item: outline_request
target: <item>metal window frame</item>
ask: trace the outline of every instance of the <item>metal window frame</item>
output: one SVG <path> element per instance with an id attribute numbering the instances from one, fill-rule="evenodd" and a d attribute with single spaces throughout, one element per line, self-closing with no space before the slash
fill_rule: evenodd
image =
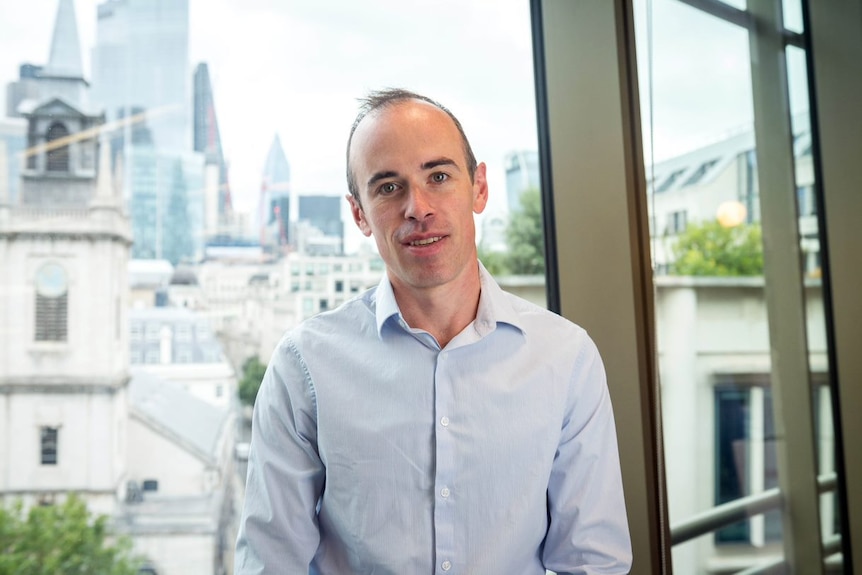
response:
<path id="1" fill-rule="evenodd" d="M 656 353 L 645 168 L 643 159 L 634 46 L 634 18 L 631 0 L 531 0 L 542 184 L 549 307 L 586 328 L 603 354 L 615 415 L 634 560 L 632 574 L 671 573 L 658 389 L 656 382 Z"/>
<path id="2" fill-rule="evenodd" d="M 640 130 L 632 0 L 531 0 L 543 201 L 546 223 L 547 286 L 549 307 L 588 328 L 606 359 L 609 385 L 614 403 L 635 562 L 631 573 L 671 573 L 659 397 L 656 380 L 654 317 L 645 177 Z M 842 531 L 844 569 L 852 570 L 851 551 L 862 546 L 862 458 L 841 441 L 841 437 L 862 437 L 862 419 L 852 412 L 862 401 L 862 368 L 857 342 L 862 341 L 862 299 L 857 296 L 862 270 L 853 263 L 862 251 L 862 227 L 857 225 L 862 203 L 862 164 L 855 155 L 862 145 L 862 75 L 854 73 L 862 56 L 862 0 L 803 1 L 806 36 L 784 30 L 775 0 L 751 0 L 752 11 L 738 11 L 716 0 L 679 0 L 684 3 L 752 30 L 752 49 L 759 54 L 783 55 L 752 72 L 761 76 L 754 95 L 761 110 L 759 131 L 785 125 L 783 110 L 769 112 L 762 108 L 785 88 L 775 74 L 782 66 L 784 46 L 806 47 L 814 79 L 811 85 L 813 139 L 820 138 L 822 151 L 815 149 L 815 178 L 823 188 L 817 215 L 825 232 L 823 245 L 824 293 L 835 404 L 838 490 L 845 504 Z M 795 200 L 793 178 L 787 180 L 788 166 L 792 166 L 792 147 L 776 138 L 758 153 L 778 159 L 760 178 L 761 195 L 766 182 L 790 181 L 789 194 L 762 198 L 772 240 L 792 237 L 797 250 L 795 219 L 785 217 Z M 789 439 L 790 446 L 805 433 L 801 452 L 783 454 L 785 470 L 801 468 L 803 477 L 781 484 L 791 512 L 818 519 L 815 467 L 808 464 L 814 429 L 802 430 Z M 806 534 L 798 524 L 789 535 L 793 543 L 787 559 L 797 572 L 821 573 L 838 543 L 830 540 L 824 548 L 810 523 Z M 777 373 L 785 390 L 777 422 L 802 413 L 805 428 L 811 399 L 793 397 L 807 379 L 807 362 L 779 359 Z M 785 308 L 785 297 L 799 303 L 799 262 L 791 255 L 771 254 L 769 284 L 793 277 L 790 296 L 769 296 L 772 316 Z M 778 351 L 805 351 L 804 317 L 795 314 L 781 323 L 790 334 L 778 334 Z M 762 566 L 752 572 L 768 572 L 776 566 Z"/>
<path id="3" fill-rule="evenodd" d="M 812 115 L 812 133 L 815 180 L 821 193 L 817 195 L 817 216 L 821 234 L 821 257 L 823 273 L 823 288 L 834 418 L 836 425 L 836 467 L 842 511 L 842 550 L 845 573 L 853 573 L 854 557 L 862 553 L 862 458 L 855 440 L 862 436 L 862 420 L 857 411 L 862 403 L 862 356 L 859 352 L 859 344 L 862 340 L 862 300 L 859 296 L 862 274 L 858 261 L 862 248 L 862 228 L 858 225 L 862 210 L 862 163 L 858 160 L 862 146 L 862 76 L 859 72 L 859 63 L 862 59 L 862 0 L 831 0 L 827 2 L 811 1 L 803 2 L 803 19 L 809 44 L 807 49 Z"/>

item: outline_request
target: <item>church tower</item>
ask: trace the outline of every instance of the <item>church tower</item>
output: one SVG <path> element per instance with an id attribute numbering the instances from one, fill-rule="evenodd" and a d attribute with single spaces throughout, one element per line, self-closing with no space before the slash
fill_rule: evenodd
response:
<path id="1" fill-rule="evenodd" d="M 91 114 L 79 103 L 55 94 L 20 110 L 28 125 L 28 144 L 21 172 L 20 192 L 15 202 L 10 201 L 5 174 L 6 150 L 0 150 L 0 385 L 0 497 L 20 497 L 28 504 L 52 502 L 55 497 L 69 492 L 80 493 L 94 512 L 112 514 L 125 484 L 125 459 L 129 372 L 127 322 L 128 295 L 127 270 L 132 233 L 116 180 L 111 176 L 109 144 L 100 144 L 104 116 Z M 71 4 L 63 0 L 61 10 Z M 76 67 L 66 64 L 66 72 Z"/>

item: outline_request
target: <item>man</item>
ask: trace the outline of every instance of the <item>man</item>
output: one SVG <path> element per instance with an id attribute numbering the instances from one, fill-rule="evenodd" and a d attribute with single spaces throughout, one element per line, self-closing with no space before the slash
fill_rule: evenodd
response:
<path id="1" fill-rule="evenodd" d="M 374 237 L 387 272 L 377 287 L 331 312 L 318 315 L 288 332 L 275 350 L 255 405 L 245 505 L 237 545 L 236 574 L 485 574 L 544 575 L 546 568 L 560 573 L 627 574 L 631 559 L 612 412 L 602 364 L 595 346 L 584 331 L 567 320 L 502 291 L 477 260 L 473 214 L 482 212 L 488 199 L 485 164 L 477 164 L 460 124 L 448 110 L 424 97 L 400 89 L 373 93 L 364 103 L 349 138 L 347 156 L 350 208 L 362 233 Z"/>

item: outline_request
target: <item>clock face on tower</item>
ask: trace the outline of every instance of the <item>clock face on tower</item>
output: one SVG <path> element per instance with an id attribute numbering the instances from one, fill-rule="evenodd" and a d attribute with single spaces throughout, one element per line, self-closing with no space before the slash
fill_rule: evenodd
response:
<path id="1" fill-rule="evenodd" d="M 46 297 L 57 297 L 66 293 L 67 287 L 67 278 L 66 273 L 63 267 L 56 263 L 51 262 L 43 265 L 37 271 L 35 280 L 36 290 L 38 294 Z"/>

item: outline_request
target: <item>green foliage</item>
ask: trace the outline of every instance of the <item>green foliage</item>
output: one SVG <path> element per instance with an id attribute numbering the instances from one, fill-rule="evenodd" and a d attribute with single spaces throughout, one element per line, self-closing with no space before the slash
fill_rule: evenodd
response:
<path id="1" fill-rule="evenodd" d="M 25 514 L 20 500 L 10 506 L 0 505 L 0 575 L 136 575 L 139 562 L 130 555 L 131 543 L 127 538 L 113 538 L 107 528 L 107 516 L 93 518 L 80 498 L 70 495 L 62 505 L 34 506 Z"/>
<path id="2" fill-rule="evenodd" d="M 248 405 L 253 406 L 261 383 L 266 370 L 266 365 L 260 362 L 259 358 L 255 356 L 246 360 L 243 365 L 243 373 L 242 378 L 239 384 L 239 396 L 242 403 Z"/>
<path id="3" fill-rule="evenodd" d="M 492 275 L 497 276 L 505 275 L 509 274 L 507 254 L 504 253 L 488 251 L 479 246 L 478 249 L 478 257 L 485 267 Z"/>
<path id="4" fill-rule="evenodd" d="M 672 248 L 674 260 L 670 273 L 674 275 L 695 276 L 755 276 L 763 274 L 763 259 L 762 236 L 760 226 L 755 224 L 724 227 L 717 221 L 708 221 L 698 224 L 689 224 Z"/>
<path id="5" fill-rule="evenodd" d="M 541 196 L 538 189 L 529 189 L 522 193 L 520 200 L 521 210 L 512 214 L 507 230 L 507 241 L 509 249 L 506 259 L 506 266 L 510 273 L 527 275 L 534 274 L 544 274 L 545 267 L 544 256 L 544 225 L 542 217 Z"/>

